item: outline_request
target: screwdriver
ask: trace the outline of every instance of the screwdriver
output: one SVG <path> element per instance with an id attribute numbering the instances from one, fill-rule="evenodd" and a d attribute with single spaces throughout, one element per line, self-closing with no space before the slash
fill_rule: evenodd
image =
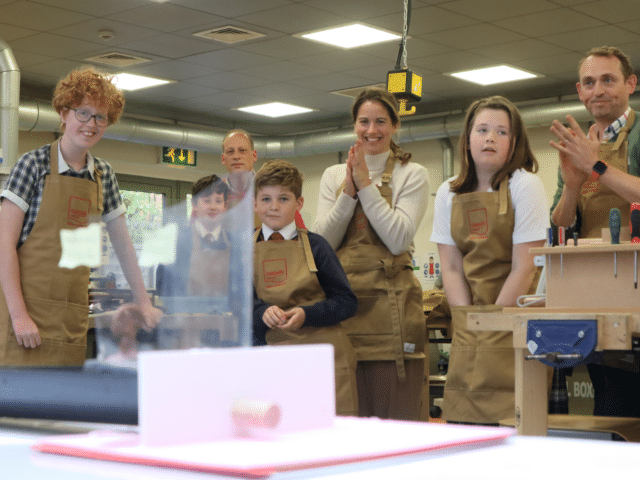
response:
<path id="1" fill-rule="evenodd" d="M 621 215 L 620 210 L 616 208 L 611 208 L 609 216 L 609 224 L 611 239 L 611 244 L 618 244 L 620 243 L 619 239 L 621 222 Z M 613 251 L 614 259 L 614 277 L 617 278 L 617 252 Z"/>
<path id="2" fill-rule="evenodd" d="M 631 242 L 632 244 L 636 244 L 640 243 L 640 203 L 632 203 L 630 209 L 630 220 Z M 634 252 L 634 288 L 637 289 L 637 272 L 638 268 L 637 263 L 637 249 Z"/>

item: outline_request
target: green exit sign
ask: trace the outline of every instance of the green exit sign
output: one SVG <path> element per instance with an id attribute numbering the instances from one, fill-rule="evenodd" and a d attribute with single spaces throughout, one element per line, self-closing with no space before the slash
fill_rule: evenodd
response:
<path id="1" fill-rule="evenodd" d="M 169 147 L 162 147 L 162 162 L 166 164 L 178 166 L 190 166 L 195 167 L 197 164 L 197 152 L 195 151 L 184 149 Z"/>

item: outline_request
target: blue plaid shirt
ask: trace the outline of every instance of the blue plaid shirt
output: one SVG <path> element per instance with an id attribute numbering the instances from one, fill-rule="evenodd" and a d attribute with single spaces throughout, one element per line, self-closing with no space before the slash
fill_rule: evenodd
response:
<path id="1" fill-rule="evenodd" d="M 631 109 L 628 107 L 624 114 L 617 119 L 610 125 L 605 129 L 603 137 L 603 141 L 606 142 L 616 137 L 619 133 L 621 129 L 625 126 Z"/>
<path id="2" fill-rule="evenodd" d="M 23 155 L 13 168 L 6 185 L 0 196 L 6 198 L 14 203 L 25 212 L 25 216 L 18 246 L 22 245 L 33 228 L 40 208 L 46 175 L 50 174 L 50 145 L 46 145 Z M 109 164 L 88 154 L 87 163 L 81 170 L 77 172 L 67 166 L 59 153 L 60 162 L 65 164 L 59 169 L 60 175 L 93 180 L 93 165 L 102 173 L 103 207 L 102 219 L 108 222 L 118 217 L 126 211 L 120 195 L 115 174 Z"/>

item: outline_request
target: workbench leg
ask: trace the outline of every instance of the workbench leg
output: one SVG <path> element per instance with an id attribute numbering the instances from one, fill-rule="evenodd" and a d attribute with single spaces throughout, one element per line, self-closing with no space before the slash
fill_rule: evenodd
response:
<path id="1" fill-rule="evenodd" d="M 529 354 L 527 349 L 515 348 L 515 416 L 518 435 L 547 436 L 548 406 L 547 377 L 547 367 L 542 363 L 536 360 L 525 360 L 525 355 Z"/>

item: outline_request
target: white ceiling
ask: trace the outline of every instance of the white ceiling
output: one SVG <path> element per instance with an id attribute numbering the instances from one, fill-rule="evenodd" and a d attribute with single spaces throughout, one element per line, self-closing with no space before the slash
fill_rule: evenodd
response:
<path id="1" fill-rule="evenodd" d="M 86 63 L 85 58 L 116 51 L 153 60 L 125 71 L 175 80 L 173 84 L 127 93 L 126 113 L 203 124 L 222 129 L 242 127 L 254 133 L 273 135 L 301 132 L 346 125 L 352 99 L 331 93 L 332 91 L 385 82 L 387 71 L 394 69 L 398 51 L 398 41 L 348 50 L 344 50 L 297 38 L 293 34 L 357 21 L 401 33 L 403 22 L 403 0 L 173 0 L 163 3 L 145 0 L 0 0 L 0 37 L 11 46 L 21 71 L 22 94 L 48 100 L 58 78 Z M 464 109 L 473 98 L 501 93 L 518 102 L 575 94 L 577 62 L 591 46 L 616 45 L 628 54 L 636 66 L 640 66 L 640 0 L 414 0 L 407 48 L 409 68 L 423 76 L 424 86 L 419 115 Z M 541 78 L 483 88 L 442 74 L 449 72 L 504 63 L 542 74 Z M 314 109 L 312 113 L 273 120 L 240 112 L 233 108 L 273 101 L 292 103 Z M 258 39 L 229 45 L 192 36 L 197 32 L 230 24 L 266 35 Z M 113 39 L 105 42 L 97 35 L 102 28 L 114 31 Z M 115 74 L 115 68 L 98 67 Z"/>

